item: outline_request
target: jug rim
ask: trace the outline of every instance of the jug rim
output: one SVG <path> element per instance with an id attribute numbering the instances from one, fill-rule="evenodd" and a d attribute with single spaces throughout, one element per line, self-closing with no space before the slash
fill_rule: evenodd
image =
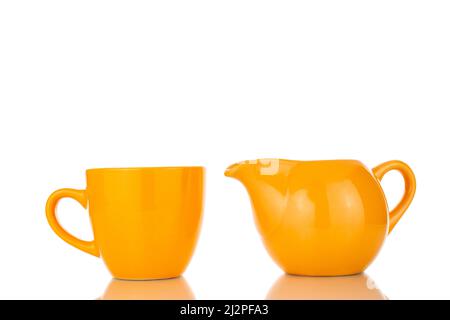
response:
<path id="1" fill-rule="evenodd" d="M 250 161 L 278 161 L 297 162 L 355 162 L 362 163 L 360 160 L 348 158 L 336 159 L 329 159 L 309 160 L 297 160 L 282 158 L 258 158 L 254 160 L 245 160 L 238 163 L 240 163 Z"/>

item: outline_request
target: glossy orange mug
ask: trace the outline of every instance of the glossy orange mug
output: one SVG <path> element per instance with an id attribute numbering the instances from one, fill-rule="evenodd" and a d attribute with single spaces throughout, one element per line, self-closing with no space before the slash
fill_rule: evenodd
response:
<path id="1" fill-rule="evenodd" d="M 47 219 L 54 232 L 66 242 L 83 251 L 98 257 L 102 257 L 108 269 L 115 278 L 139 280 L 171 278 L 180 276 L 188 265 L 197 242 L 202 214 L 203 198 L 204 167 L 151 167 L 149 168 L 127 168 L 93 169 L 87 170 L 87 190 L 61 189 L 53 193 L 47 201 L 46 210 Z M 56 217 L 56 207 L 60 199 L 65 197 L 76 199 L 85 209 L 88 204 L 94 237 L 94 241 L 84 241 L 75 237 L 63 229 Z"/>
<path id="2" fill-rule="evenodd" d="M 250 196 L 257 226 L 267 250 L 274 260 L 286 273 L 298 275 L 317 276 L 332 276 L 356 274 L 364 271 L 376 256 L 389 232 L 393 229 L 409 206 L 414 196 L 416 187 L 415 176 L 409 166 L 400 161 L 390 161 L 382 164 L 371 170 L 355 160 L 305 161 L 274 159 L 260 159 L 241 162 L 230 166 L 225 172 L 226 176 L 236 178 L 244 184 Z M 401 202 L 390 212 L 380 182 L 384 175 L 391 170 L 397 170 L 402 174 L 405 181 L 405 192 Z"/>

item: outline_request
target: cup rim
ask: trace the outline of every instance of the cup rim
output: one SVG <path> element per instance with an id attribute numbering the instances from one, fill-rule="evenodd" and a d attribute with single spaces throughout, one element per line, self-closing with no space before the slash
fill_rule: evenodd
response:
<path id="1" fill-rule="evenodd" d="M 200 169 L 204 170 L 206 168 L 202 166 L 154 166 L 152 167 L 108 167 L 94 168 L 90 168 L 86 170 L 86 173 L 100 172 L 113 171 L 141 171 L 156 170 L 160 170 L 193 169 Z"/>

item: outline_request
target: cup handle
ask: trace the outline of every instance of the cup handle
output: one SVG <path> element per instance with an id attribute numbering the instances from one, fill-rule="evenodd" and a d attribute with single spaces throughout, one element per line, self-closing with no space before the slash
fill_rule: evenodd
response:
<path id="1" fill-rule="evenodd" d="M 85 252 L 100 258 L 99 250 L 94 239 L 94 241 L 85 241 L 77 238 L 66 231 L 61 225 L 58 220 L 56 216 L 56 208 L 59 201 L 63 198 L 71 198 L 75 200 L 79 203 L 86 209 L 88 200 L 85 190 L 67 189 L 61 189 L 56 191 L 50 195 L 47 201 L 46 208 L 46 214 L 48 222 L 50 226 L 57 235 L 63 240 L 73 246 Z"/>
<path id="2" fill-rule="evenodd" d="M 393 160 L 381 164 L 373 169 L 373 172 L 377 179 L 381 181 L 385 174 L 391 170 L 395 170 L 399 171 L 402 175 L 404 179 L 405 183 L 405 191 L 403 197 L 399 203 L 389 214 L 389 233 L 391 232 L 402 216 L 409 206 L 413 199 L 415 193 L 416 187 L 416 181 L 415 176 L 411 168 L 405 163 L 397 160 Z"/>

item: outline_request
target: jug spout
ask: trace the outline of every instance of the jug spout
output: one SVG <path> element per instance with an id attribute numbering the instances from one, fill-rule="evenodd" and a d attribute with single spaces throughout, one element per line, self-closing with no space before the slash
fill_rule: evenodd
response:
<path id="1" fill-rule="evenodd" d="M 244 181 L 245 181 L 249 179 L 256 179 L 257 170 L 256 165 L 257 165 L 256 161 L 249 160 L 251 161 L 244 161 L 230 165 L 226 170 L 225 172 L 225 176 L 232 178 L 234 178 L 240 181 L 245 184 Z"/>
<path id="2" fill-rule="evenodd" d="M 225 176 L 235 178 L 242 181 L 247 178 L 255 178 L 258 176 L 274 176 L 278 174 L 280 169 L 280 159 L 259 159 L 257 160 L 248 160 L 233 164 L 228 167 L 225 172 Z"/>
<path id="3" fill-rule="evenodd" d="M 257 224 L 263 234 L 270 234 L 272 230 L 276 228 L 280 221 L 286 205 L 287 184 L 289 172 L 294 162 L 276 159 L 260 159 L 258 160 L 250 160 L 237 163 L 228 167 L 225 172 L 225 176 L 237 179 L 244 185 L 250 197 L 254 211 Z"/>
<path id="4" fill-rule="evenodd" d="M 236 163 L 227 167 L 227 168 L 224 174 L 225 174 L 226 177 L 236 178 L 237 176 L 237 175 L 242 167 L 242 164 L 240 163 Z"/>

